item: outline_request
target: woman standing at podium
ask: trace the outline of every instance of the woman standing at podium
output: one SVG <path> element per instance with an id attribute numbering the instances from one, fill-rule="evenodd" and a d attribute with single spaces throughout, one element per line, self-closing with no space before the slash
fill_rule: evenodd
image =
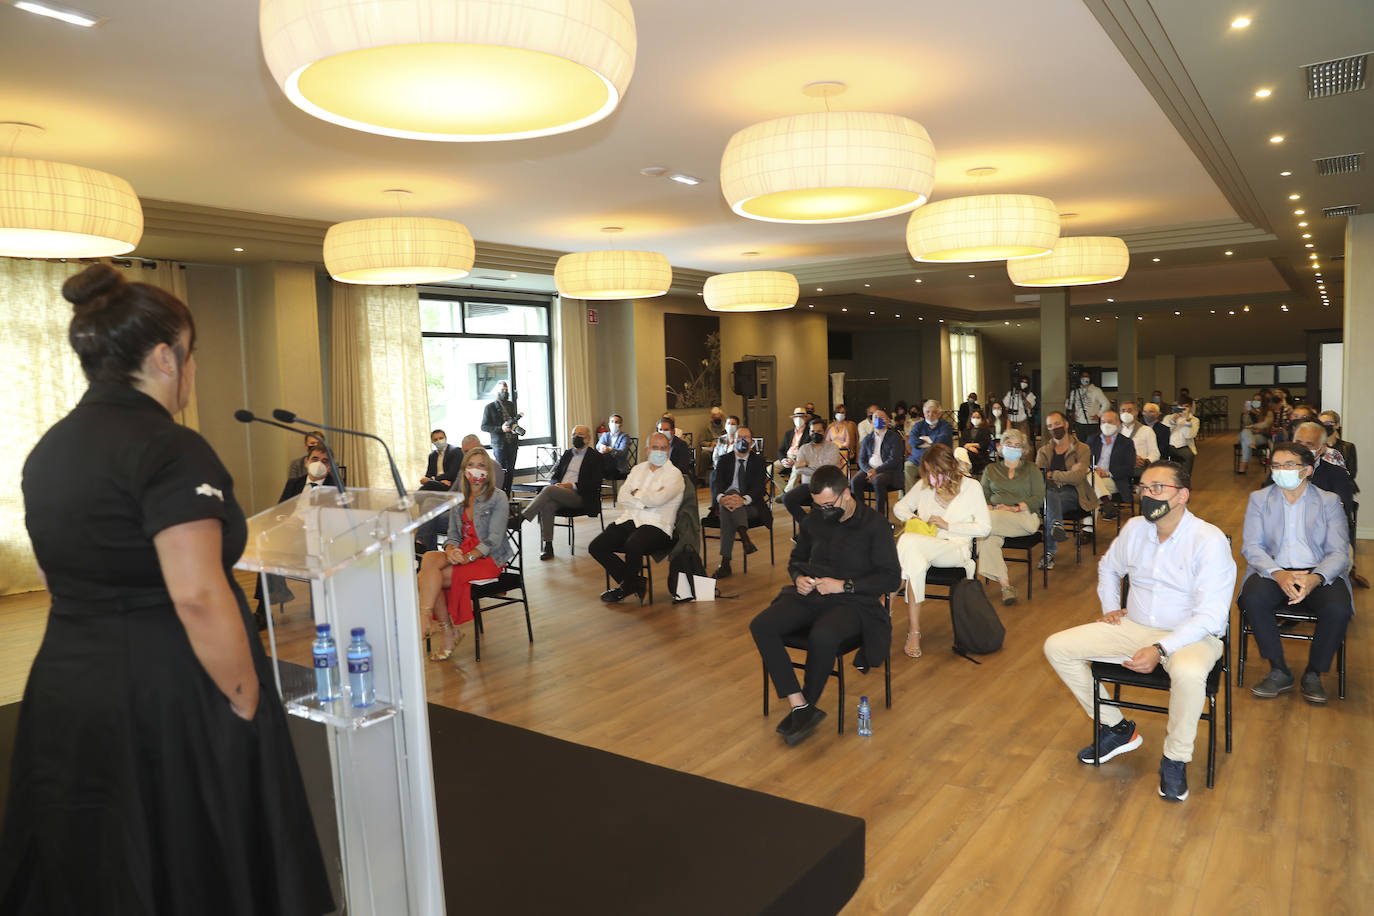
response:
<path id="1" fill-rule="evenodd" d="M 154 285 L 127 283 L 116 269 L 98 263 L 67 280 L 62 293 L 75 307 L 68 337 L 91 384 L 79 404 L 40 439 L 22 470 L 27 526 L 52 602 L 46 632 L 29 676 L 18 725 L 0 852 L 0 910 L 8 914 L 131 913 L 317 914 L 333 910 L 326 874 L 269 662 L 253 632 L 247 602 L 229 572 L 246 544 L 246 525 L 228 473 L 204 439 L 172 418 L 187 405 L 194 381 L 194 323 L 184 303 Z"/>

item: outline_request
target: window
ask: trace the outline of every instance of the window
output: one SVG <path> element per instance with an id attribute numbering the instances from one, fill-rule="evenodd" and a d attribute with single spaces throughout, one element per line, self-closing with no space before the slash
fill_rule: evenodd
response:
<path id="1" fill-rule="evenodd" d="M 1102 369 L 1100 375 L 1100 387 L 1104 390 L 1116 390 L 1119 386 L 1119 371 L 1114 369 Z"/>
<path id="2" fill-rule="evenodd" d="M 960 403 L 967 399 L 968 393 L 978 391 L 980 370 L 979 341 L 976 331 L 952 330 L 950 334 L 951 368 L 952 382 L 956 401 Z"/>
<path id="3" fill-rule="evenodd" d="M 516 464 L 521 471 L 535 467 L 537 446 L 553 443 L 552 341 L 549 333 L 551 302 L 546 296 L 486 295 L 442 289 L 422 289 L 420 297 L 421 321 L 431 428 L 444 429 L 454 442 L 467 433 L 476 433 L 488 445 L 490 436 L 480 431 L 481 415 L 501 382 L 509 379 L 516 410 L 523 414 L 521 425 L 525 430 Z"/>
<path id="4" fill-rule="evenodd" d="M 1256 389 L 1278 385 L 1305 385 L 1307 380 L 1307 363 L 1276 363 L 1211 364 L 1211 388 L 1245 388 Z"/>

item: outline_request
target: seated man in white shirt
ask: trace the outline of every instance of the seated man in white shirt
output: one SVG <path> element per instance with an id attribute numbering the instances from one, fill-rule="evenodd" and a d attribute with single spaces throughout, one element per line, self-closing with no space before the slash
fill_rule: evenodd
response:
<path id="1" fill-rule="evenodd" d="M 1163 419 L 1163 423 L 1169 431 L 1168 450 L 1162 457 L 1180 463 L 1191 475 L 1197 451 L 1195 440 L 1200 428 L 1200 420 L 1192 414 L 1192 402 L 1175 404 L 1169 415 Z"/>
<path id="2" fill-rule="evenodd" d="M 1158 446 L 1158 437 L 1151 426 L 1142 422 L 1137 403 L 1131 400 L 1121 402 L 1120 408 L 1121 433 L 1132 440 L 1135 448 L 1135 468 L 1132 474 L 1132 480 L 1138 480 L 1145 467 L 1161 458 Z"/>
<path id="3" fill-rule="evenodd" d="M 1140 486 L 1141 515 L 1130 519 L 1099 564 L 1097 590 L 1104 614 L 1100 620 L 1053 634 L 1043 644 L 1047 659 L 1090 717 L 1093 705 L 1090 663 L 1095 658 L 1119 658 L 1128 669 L 1146 674 L 1162 663 L 1170 678 L 1169 715 L 1160 768 L 1160 796 L 1178 802 L 1187 798 L 1186 765 L 1191 759 L 1209 673 L 1220 656 L 1237 571 L 1225 534 L 1187 510 L 1190 480 L 1186 471 L 1174 462 L 1158 462 L 1145 469 Z M 1102 762 L 1139 747 L 1143 743 L 1133 721 L 1125 719 L 1117 707 L 1103 706 L 1099 724 L 1098 751 Z M 1094 747 L 1090 744 L 1077 754 L 1081 763 L 1094 764 Z M 1121 609 L 1122 577 L 1130 576 L 1127 608 Z"/>
<path id="4" fill-rule="evenodd" d="M 677 511 L 685 492 L 684 472 L 668 462 L 670 437 L 662 432 L 656 432 L 649 438 L 647 459 L 634 467 L 621 487 L 619 502 L 621 514 L 617 522 L 609 525 L 589 545 L 588 551 L 604 568 L 617 585 L 602 593 L 601 600 L 610 603 L 619 602 L 632 593 L 643 599 L 646 584 L 641 574 L 644 556 L 666 549 L 672 544 Z M 625 554 L 623 560 L 616 554 Z"/>

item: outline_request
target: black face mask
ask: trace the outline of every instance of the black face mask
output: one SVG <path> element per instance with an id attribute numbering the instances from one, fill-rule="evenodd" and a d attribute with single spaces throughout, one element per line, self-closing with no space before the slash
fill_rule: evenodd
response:
<path id="1" fill-rule="evenodd" d="M 1050 430 L 1052 437 L 1057 440 L 1063 439 L 1067 433 L 1067 428 L 1063 427 Z"/>
<path id="2" fill-rule="evenodd" d="M 510 399 L 510 395 L 508 390 L 500 390 L 497 394 L 498 400 L 505 401 Z"/>
<path id="3" fill-rule="evenodd" d="M 811 436 L 811 440 L 813 444 L 821 444 L 824 440 L 824 433 L 818 432 L 813 432 Z"/>
<path id="4" fill-rule="evenodd" d="M 832 524 L 840 522 L 844 514 L 844 510 L 839 504 L 829 506 L 813 506 L 813 511 L 817 512 L 824 522 Z"/>
<path id="5" fill-rule="evenodd" d="M 585 447 L 586 441 L 584 437 L 580 436 L 573 436 L 571 441 L 573 448 L 579 450 Z"/>
<path id="6" fill-rule="evenodd" d="M 1142 492 L 1140 498 L 1141 513 L 1149 522 L 1156 523 L 1168 514 L 1172 510 L 1168 500 L 1154 498 Z"/>

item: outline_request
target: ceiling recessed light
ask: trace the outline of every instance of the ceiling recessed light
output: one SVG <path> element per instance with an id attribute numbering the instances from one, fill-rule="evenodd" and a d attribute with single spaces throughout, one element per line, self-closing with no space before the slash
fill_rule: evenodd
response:
<path id="1" fill-rule="evenodd" d="M 866 283 L 864 285 L 865 288 L 869 288 L 870 286 L 870 284 Z"/>
<path id="2" fill-rule="evenodd" d="M 1318 258 L 1318 256 L 1315 252 L 1309 254 L 1309 259 L 1313 259 L 1314 260 Z"/>
<path id="3" fill-rule="evenodd" d="M 924 317 L 922 316 L 921 316 L 917 318 L 920 321 L 924 321 Z"/>
<path id="4" fill-rule="evenodd" d="M 972 279 L 973 277 L 974 279 L 976 275 L 974 274 L 968 274 L 968 277 Z"/>
<path id="5" fill-rule="evenodd" d="M 1321 265 L 1318 263 L 1314 263 L 1310 266 L 1315 270 L 1319 269 Z"/>
<path id="6" fill-rule="evenodd" d="M 691 186 L 700 185 L 703 179 L 681 173 L 673 173 L 668 176 L 669 180 L 686 185 Z"/>
<path id="7" fill-rule="evenodd" d="M 1297 193 L 1294 193 L 1289 195 L 1288 199 L 1296 201 L 1300 199 L 1301 195 Z"/>
<path id="8" fill-rule="evenodd" d="M 1295 209 L 1293 212 L 1294 215 L 1300 216 L 1305 215 L 1305 209 Z"/>
<path id="9" fill-rule="evenodd" d="M 810 308 L 814 309 L 814 304 L 808 304 L 808 308 Z"/>
<path id="10" fill-rule="evenodd" d="M 1308 239 L 1312 238 L 1312 234 L 1310 233 L 1303 233 L 1301 238 Z"/>
<path id="11" fill-rule="evenodd" d="M 816 291 L 819 292 L 823 291 L 823 288 L 817 286 Z"/>
<path id="12" fill-rule="evenodd" d="M 1316 277 L 1320 277 L 1323 275 L 1319 272 L 1315 274 Z"/>
<path id="13" fill-rule="evenodd" d="M 640 169 L 640 174 L 647 177 L 660 177 L 666 174 L 668 170 L 666 167 L 656 166 L 651 166 Z"/>
<path id="14" fill-rule="evenodd" d="M 104 21 L 102 17 L 74 9 L 61 7 L 29 0 L 17 0 L 13 4 L 15 8 L 82 27 L 92 27 Z"/>
<path id="15" fill-rule="evenodd" d="M 1153 259 L 1152 257 L 1152 261 L 1157 263 L 1161 261 L 1162 260 L 1158 257 L 1154 257 Z"/>
<path id="16" fill-rule="evenodd" d="M 1174 311 L 1174 313 L 1175 316 L 1179 316 L 1181 315 L 1181 311 L 1177 311 L 1178 310 Z"/>
<path id="17" fill-rule="evenodd" d="M 1299 228 L 1304 228 L 1308 227 L 1309 223 L 1305 221 L 1301 221 L 1297 224 Z"/>
<path id="18" fill-rule="evenodd" d="M 1108 297 L 1106 301 L 1109 303 L 1113 303 L 1115 302 L 1114 298 L 1113 298 Z"/>
<path id="19" fill-rule="evenodd" d="M 1285 138 L 1283 135 L 1274 135 L 1269 138 L 1269 142 L 1272 144 L 1279 144 L 1284 142 Z"/>
<path id="20" fill-rule="evenodd" d="M 233 250 L 235 252 L 244 252 L 245 249 L 241 247 L 234 247 Z"/>
<path id="21" fill-rule="evenodd" d="M 1262 88 L 1255 91 L 1254 95 L 1258 98 L 1266 98 L 1270 96 L 1272 91 L 1267 88 Z"/>
<path id="22" fill-rule="evenodd" d="M 1235 315 L 1235 311 L 1233 310 L 1229 310 L 1228 313 L 1229 315 L 1233 316 Z"/>
<path id="23" fill-rule="evenodd" d="M 700 297 L 704 296 L 704 292 L 700 292 L 700 291 L 696 294 Z"/>
<path id="24" fill-rule="evenodd" d="M 901 316 L 899 313 L 895 315 L 896 318 L 900 318 Z"/>
<path id="25" fill-rule="evenodd" d="M 1088 316 L 1084 316 L 1084 320 L 1086 321 L 1090 321 L 1092 319 Z"/>
<path id="26" fill-rule="evenodd" d="M 1281 177 L 1291 177 L 1292 172 L 1288 170 L 1284 170 L 1279 173 Z"/>
<path id="27" fill-rule="evenodd" d="M 1143 316 L 1138 315 L 1137 318 L 1137 320 L 1143 320 Z"/>
<path id="28" fill-rule="evenodd" d="M 841 311 L 843 312 L 847 312 L 847 307 L 842 307 Z"/>
<path id="29" fill-rule="evenodd" d="M 1251 19 L 1242 16 L 1235 19 L 1230 23 L 1231 29 L 1242 29 L 1248 27 L 1251 23 Z"/>
<path id="30" fill-rule="evenodd" d="M 924 279 L 918 278 L 913 281 L 918 284 L 922 283 Z"/>
<path id="31" fill-rule="evenodd" d="M 1210 314 L 1215 314 L 1216 312 L 1215 308 L 1208 311 L 1210 311 Z"/>
<path id="32" fill-rule="evenodd" d="M 1233 251 L 1231 250 L 1227 250 L 1223 253 L 1227 256 L 1231 256 L 1233 255 Z"/>
<path id="33" fill-rule="evenodd" d="M 944 319 L 939 319 L 939 323 L 944 323 Z"/>
<path id="34" fill-rule="evenodd" d="M 1310 242 L 1306 243 L 1304 247 L 1309 249 L 1314 247 L 1314 243 Z"/>
<path id="35" fill-rule="evenodd" d="M 871 317 L 877 313 L 875 311 L 870 311 L 869 313 Z"/>
<path id="36" fill-rule="evenodd" d="M 1010 321 L 1004 321 L 1004 326 L 1010 326 Z"/>
<path id="37" fill-rule="evenodd" d="M 1248 312 L 1250 311 L 1250 307 L 1251 306 L 1247 305 L 1243 307 L 1243 311 Z"/>

